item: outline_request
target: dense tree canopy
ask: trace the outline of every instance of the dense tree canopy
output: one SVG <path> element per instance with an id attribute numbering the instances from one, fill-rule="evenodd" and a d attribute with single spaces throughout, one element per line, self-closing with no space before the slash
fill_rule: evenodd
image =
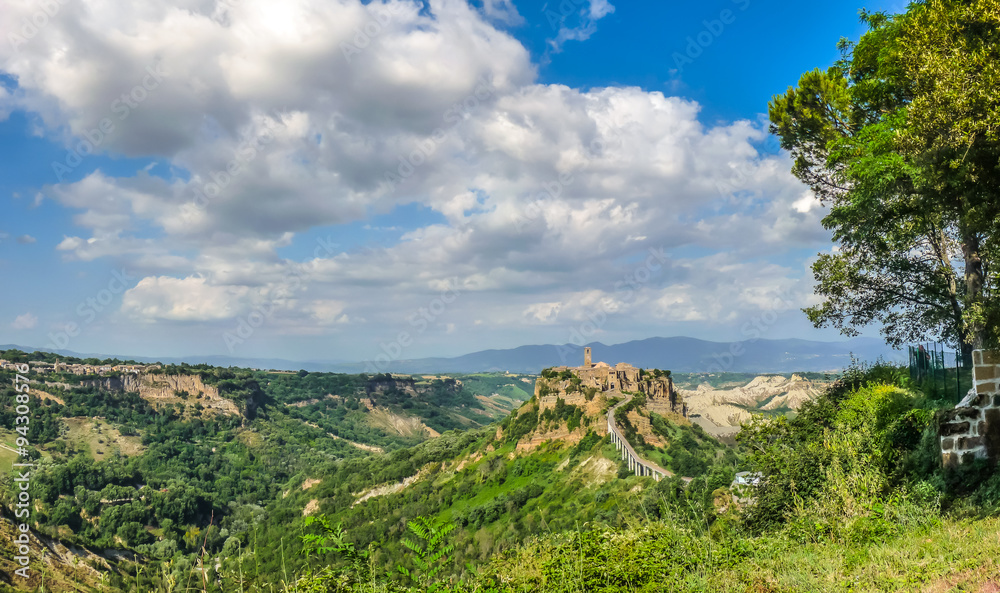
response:
<path id="1" fill-rule="evenodd" d="M 771 100 L 769 112 L 773 130 L 795 159 L 793 173 L 808 184 L 830 211 L 824 221 L 837 245 L 833 253 L 821 254 L 813 268 L 824 303 L 805 310 L 816 326 L 832 325 L 853 336 L 861 326 L 880 321 L 887 339 L 895 345 L 932 336 L 962 346 L 964 351 L 997 343 L 1000 320 L 995 267 L 1000 206 L 996 188 L 1000 179 L 1000 91 L 1000 1 L 927 0 L 915 2 L 901 15 L 862 13 L 869 30 L 857 43 L 842 42 L 843 59 L 827 71 L 804 73 L 797 86 Z"/>

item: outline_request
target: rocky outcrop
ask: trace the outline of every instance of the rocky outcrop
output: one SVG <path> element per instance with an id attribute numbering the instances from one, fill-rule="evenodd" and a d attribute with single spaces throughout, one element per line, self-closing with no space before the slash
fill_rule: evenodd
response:
<path id="1" fill-rule="evenodd" d="M 636 429 L 636 432 L 642 436 L 646 443 L 656 447 L 665 447 L 669 444 L 652 430 L 651 421 L 646 417 L 641 415 L 635 410 L 630 410 L 627 415 L 628 422 Z"/>
<path id="2" fill-rule="evenodd" d="M 600 393 L 610 397 L 621 396 L 625 393 L 639 393 L 646 396 L 646 409 L 665 415 L 670 414 L 686 416 L 686 407 L 684 401 L 675 389 L 671 378 L 667 375 L 654 376 L 652 373 L 621 363 L 612 368 L 602 362 L 590 367 L 581 367 L 573 368 L 557 367 L 552 371 L 559 373 L 556 378 L 539 378 L 536 382 L 535 395 L 539 402 L 541 410 L 555 405 L 557 399 L 562 398 L 568 404 L 580 405 L 589 401 L 587 397 Z M 571 374 L 567 379 L 562 376 L 567 371 Z"/>
<path id="3" fill-rule="evenodd" d="M 365 386 L 365 390 L 368 395 L 374 394 L 379 395 L 389 392 L 397 391 L 405 393 L 413 397 L 418 396 L 415 380 L 409 377 L 399 377 L 383 378 L 387 376 L 374 376 Z"/>
<path id="4" fill-rule="evenodd" d="M 736 434 L 741 423 L 749 420 L 755 412 L 772 412 L 784 410 L 797 410 L 803 403 L 815 399 L 829 387 L 829 382 L 810 380 L 794 373 L 790 378 L 779 375 L 759 375 L 743 386 L 726 389 L 718 389 L 706 383 L 701 384 L 694 391 L 684 391 L 684 399 L 688 406 L 688 412 L 704 429 L 715 435 Z"/>
<path id="5" fill-rule="evenodd" d="M 547 441 L 559 441 L 569 445 L 575 445 L 585 436 L 588 430 L 593 430 L 602 436 L 607 433 L 607 428 L 599 423 L 595 426 L 586 427 L 581 426 L 571 431 L 568 429 L 567 424 L 564 422 L 546 429 L 539 429 L 519 441 L 516 446 L 516 451 L 521 452 L 534 450 Z"/>
<path id="6" fill-rule="evenodd" d="M 532 450 L 547 441 L 561 441 L 571 445 L 577 443 L 591 430 L 601 436 L 608 434 L 608 424 L 602 420 L 609 403 L 609 398 L 626 398 L 630 394 L 641 394 L 645 400 L 644 410 L 668 417 L 672 422 L 685 423 L 685 404 L 675 389 L 669 374 L 661 371 L 651 372 L 622 363 L 612 367 L 604 363 L 590 364 L 588 359 L 582 367 L 555 367 L 538 379 L 535 386 L 535 399 L 538 403 L 539 424 L 532 432 L 521 438 L 517 445 L 517 450 Z M 570 430 L 568 421 L 546 422 L 543 417 L 547 411 L 557 409 L 561 400 L 564 405 L 578 407 L 584 415 L 581 424 Z M 630 421 L 647 441 L 657 446 L 663 446 L 663 440 L 652 431 L 648 417 L 632 412 L 629 416 Z M 529 413 L 531 406 L 524 406 L 518 414 Z"/>
<path id="7" fill-rule="evenodd" d="M 85 381 L 81 384 L 88 386 L 95 387 L 103 391 L 122 392 L 130 392 L 141 393 L 143 385 L 143 379 L 149 375 L 142 375 L 129 373 L 113 377 L 104 377 L 95 380 Z"/>
<path id="8" fill-rule="evenodd" d="M 244 385 L 245 389 L 237 393 L 221 394 L 217 386 L 205 384 L 200 375 L 180 375 L 136 374 L 131 373 L 113 377 L 107 377 L 83 382 L 83 385 L 94 387 L 101 390 L 116 392 L 134 392 L 157 408 L 169 405 L 180 404 L 187 408 L 195 408 L 198 403 L 203 407 L 202 414 L 215 415 L 237 415 L 252 419 L 263 400 L 263 393 L 255 381 L 247 381 Z"/>

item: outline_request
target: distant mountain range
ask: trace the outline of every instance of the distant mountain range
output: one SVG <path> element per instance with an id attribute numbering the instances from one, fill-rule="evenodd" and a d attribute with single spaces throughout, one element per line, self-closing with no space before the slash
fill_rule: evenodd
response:
<path id="1" fill-rule="evenodd" d="M 221 367 L 232 367 L 285 370 L 298 370 L 304 368 L 311 371 L 328 370 L 317 368 L 310 368 L 308 365 L 332 367 L 345 361 L 338 361 L 306 363 L 282 359 L 267 359 L 232 357 L 221 355 L 211 355 L 201 356 L 195 355 L 183 357 L 149 357 L 121 354 L 83 353 L 67 350 L 59 350 L 24 346 L 12 344 L 0 345 L 0 350 L 16 349 L 27 352 L 39 351 L 56 353 L 60 355 L 84 359 L 89 358 L 131 360 L 144 363 L 153 363 L 158 362 L 166 364 L 205 364 Z"/>
<path id="2" fill-rule="evenodd" d="M 837 371 L 848 365 L 852 354 L 860 360 L 871 361 L 881 357 L 887 360 L 900 360 L 901 354 L 876 338 L 859 338 L 838 342 L 827 342 L 796 339 L 752 340 L 737 342 L 714 342 L 686 337 L 669 337 L 638 340 L 615 345 L 591 343 L 594 362 L 602 361 L 612 364 L 625 362 L 639 367 L 669 369 L 675 372 L 756 372 Z M 430 358 L 372 362 L 301 362 L 278 359 L 237 358 L 217 355 L 157 359 L 124 355 L 99 355 L 42 349 L 67 356 L 130 359 L 141 362 L 186 363 L 193 364 L 206 363 L 214 366 L 288 370 L 304 369 L 313 372 L 369 373 L 378 372 L 421 373 L 467 373 L 489 371 L 536 373 L 547 367 L 563 365 L 577 366 L 583 363 L 583 346 L 568 345 L 532 345 L 502 350 L 486 350 L 451 358 Z M 6 345 L 0 349 L 37 350 L 29 347 Z"/>
<path id="3" fill-rule="evenodd" d="M 840 370 L 849 364 L 851 354 L 862 360 L 872 360 L 882 357 L 890 361 L 900 355 L 880 340 L 872 338 L 857 338 L 842 342 L 824 342 L 793 339 L 747 341 L 727 343 L 707 341 L 686 337 L 644 339 L 615 345 L 607 345 L 597 342 L 591 344 L 594 362 L 603 361 L 612 365 L 624 361 L 638 367 L 669 369 L 675 372 L 780 372 Z M 571 345 L 533 345 L 504 350 L 487 350 L 452 358 L 433 358 L 395 361 L 383 366 L 369 363 L 335 365 L 340 372 L 388 371 L 404 373 L 503 371 L 537 373 L 543 368 L 562 365 L 577 366 L 583 363 L 583 346 Z"/>

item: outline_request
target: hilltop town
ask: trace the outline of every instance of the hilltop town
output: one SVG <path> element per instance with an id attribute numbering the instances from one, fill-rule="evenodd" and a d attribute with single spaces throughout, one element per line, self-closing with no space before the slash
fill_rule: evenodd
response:
<path id="1" fill-rule="evenodd" d="M 687 414 L 686 406 L 675 389 L 669 371 L 641 369 L 624 362 L 618 363 L 613 367 L 604 362 L 592 363 L 592 349 L 587 346 L 584 350 L 584 364 L 578 367 L 557 366 L 542 372 L 541 379 L 536 384 L 536 395 L 539 399 L 541 409 L 554 406 L 557 399 L 562 399 L 568 404 L 579 405 L 593 400 L 599 392 L 607 397 L 619 397 L 628 393 L 646 395 L 646 407 L 653 412 L 675 414 L 685 418 Z"/>
<path id="2" fill-rule="evenodd" d="M 534 405 L 522 407 L 517 427 L 512 425 L 510 434 L 516 434 L 518 451 L 532 451 L 547 442 L 579 443 L 591 433 L 602 438 L 610 432 L 605 417 L 610 409 L 620 403 L 631 402 L 622 412 L 622 422 L 628 435 L 635 435 L 654 447 L 663 447 L 669 441 L 662 424 L 652 425 L 655 417 L 677 424 L 690 425 L 686 418 L 686 406 L 675 389 L 669 371 L 641 369 L 627 363 L 618 363 L 613 366 L 604 362 L 593 363 L 591 347 L 584 348 L 584 363 L 578 367 L 560 366 L 544 369 L 535 384 Z M 526 416 L 534 416 L 537 420 L 529 421 Z"/>
<path id="3" fill-rule="evenodd" d="M 125 373 L 138 374 L 163 368 L 161 364 L 151 364 L 147 365 L 137 364 L 122 364 L 116 365 L 72 363 L 33 361 L 29 363 L 31 371 L 41 374 L 66 373 L 77 375 L 87 375 L 108 376 Z M 17 370 L 17 366 L 24 363 L 16 363 L 0 358 L 0 370 Z"/>

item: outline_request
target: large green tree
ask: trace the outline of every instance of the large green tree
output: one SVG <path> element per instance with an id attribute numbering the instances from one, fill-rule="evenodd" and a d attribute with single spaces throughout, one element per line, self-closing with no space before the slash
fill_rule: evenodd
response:
<path id="1" fill-rule="evenodd" d="M 856 336 L 859 327 L 878 322 L 890 344 L 899 345 L 932 337 L 960 346 L 967 355 L 971 349 L 997 344 L 1000 333 L 1000 305 L 997 293 L 997 229 L 1000 217 L 1000 0 L 927 0 L 912 2 L 904 14 L 861 13 L 868 30 L 857 43 L 841 41 L 842 59 L 826 71 L 805 72 L 797 85 L 769 103 L 771 129 L 794 158 L 793 171 L 830 210 L 823 223 L 833 234 L 834 252 L 821 254 L 812 268 L 824 303 L 804 310 L 816 327 L 831 326 Z"/>

